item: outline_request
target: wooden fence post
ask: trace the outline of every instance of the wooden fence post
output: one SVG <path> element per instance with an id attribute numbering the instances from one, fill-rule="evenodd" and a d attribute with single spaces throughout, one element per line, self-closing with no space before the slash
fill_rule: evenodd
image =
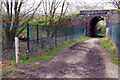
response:
<path id="1" fill-rule="evenodd" d="M 20 62 L 19 61 L 19 41 L 18 37 L 15 37 L 15 47 L 16 59 L 16 63 Z"/>

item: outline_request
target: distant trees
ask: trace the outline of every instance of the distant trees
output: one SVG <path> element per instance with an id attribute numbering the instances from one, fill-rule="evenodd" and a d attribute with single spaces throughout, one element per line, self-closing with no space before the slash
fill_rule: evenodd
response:
<path id="1" fill-rule="evenodd" d="M 61 22 L 61 20 L 64 20 L 62 19 L 66 17 L 66 13 L 70 5 L 69 6 L 69 2 L 66 1 L 68 0 L 44 0 L 42 4 L 41 8 L 37 9 L 40 10 L 42 10 L 43 13 L 42 16 L 37 19 L 34 19 L 30 21 L 30 23 L 34 23 L 38 22 L 39 24 L 46 25 L 59 25 Z"/>
<path id="2" fill-rule="evenodd" d="M 44 0 L 43 5 L 44 12 L 45 16 L 45 24 L 48 25 L 46 24 L 52 25 L 57 24 L 55 25 L 59 24 L 59 22 L 65 14 L 67 9 L 69 5 L 69 3 L 65 0 Z M 60 14 L 60 15 L 56 17 L 58 18 L 55 18 L 56 11 L 57 12 L 61 13 Z M 59 11 L 58 12 L 58 10 L 59 10 Z M 57 19 L 57 20 L 56 21 L 56 19 Z M 47 23 L 48 22 L 50 23 Z M 58 23 L 55 23 L 56 22 Z"/>

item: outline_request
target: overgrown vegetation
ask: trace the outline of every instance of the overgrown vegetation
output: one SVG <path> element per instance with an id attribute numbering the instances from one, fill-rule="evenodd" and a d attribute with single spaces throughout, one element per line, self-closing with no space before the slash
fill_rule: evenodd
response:
<path id="1" fill-rule="evenodd" d="M 35 18 L 28 22 L 31 24 L 35 24 L 46 25 L 45 22 L 45 16 L 41 16 L 40 18 Z M 57 22 L 60 16 L 60 15 L 55 14 L 54 16 L 54 20 L 53 21 L 56 26 L 56 24 Z M 47 19 L 47 25 L 51 24 L 50 23 L 50 16 L 48 16 Z M 64 15 L 60 21 L 59 22 L 64 19 L 68 17 L 67 15 Z M 57 25 L 59 25 L 58 23 Z"/>
<path id="2" fill-rule="evenodd" d="M 2 71 L 3 76 L 4 75 L 8 73 L 14 71 L 10 69 L 11 70 L 8 70 Z"/>
<path id="3" fill-rule="evenodd" d="M 105 34 L 106 32 L 106 25 L 103 25 L 97 24 L 97 30 L 100 30 L 101 31 L 100 34 Z"/>
<path id="4" fill-rule="evenodd" d="M 118 54 L 115 47 L 114 47 L 112 43 L 110 43 L 105 37 L 103 38 L 99 41 L 99 42 L 101 46 L 107 48 L 109 52 L 109 53 L 112 58 L 114 64 L 120 65 L 120 59 L 119 61 L 120 55 L 118 55 Z"/>
<path id="5" fill-rule="evenodd" d="M 9 63 L 9 65 L 13 65 L 16 66 L 21 63 L 28 63 L 32 61 L 46 62 L 47 61 L 51 59 L 57 52 L 58 51 L 64 48 L 65 47 L 77 42 L 82 41 L 89 39 L 91 38 L 89 37 L 82 37 L 82 38 L 68 42 L 61 45 L 57 47 L 56 47 L 52 50 L 48 50 L 45 52 L 43 52 L 42 56 L 38 55 L 39 56 L 31 58 L 28 60 L 24 60 L 20 62 L 17 64 L 15 62 Z"/>

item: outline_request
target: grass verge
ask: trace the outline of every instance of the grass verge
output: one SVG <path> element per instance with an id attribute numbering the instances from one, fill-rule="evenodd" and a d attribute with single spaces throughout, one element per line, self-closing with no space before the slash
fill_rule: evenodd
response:
<path id="1" fill-rule="evenodd" d="M 47 52 L 43 52 L 42 56 L 38 55 L 39 56 L 31 58 L 28 60 L 24 60 L 16 64 L 15 62 L 9 63 L 9 65 L 13 65 L 16 66 L 21 63 L 28 63 L 32 61 L 46 62 L 47 61 L 51 59 L 57 52 L 57 51 L 61 50 L 67 46 L 68 46 L 74 43 L 86 40 L 90 39 L 90 37 L 82 37 L 82 38 L 71 41 L 68 42 L 61 45 L 57 47 L 56 48 L 55 46 L 53 50 L 47 50 Z"/>
<path id="2" fill-rule="evenodd" d="M 11 70 L 8 70 L 2 71 L 3 76 L 4 75 L 8 73 L 14 71 L 10 69 Z"/>
<path id="3" fill-rule="evenodd" d="M 120 55 L 118 55 L 118 54 L 115 47 L 114 47 L 112 43 L 109 42 L 106 38 L 105 36 L 104 38 L 102 38 L 99 42 L 101 46 L 107 48 L 111 57 L 112 57 L 112 60 L 114 64 L 120 65 L 120 59 L 119 61 Z"/>

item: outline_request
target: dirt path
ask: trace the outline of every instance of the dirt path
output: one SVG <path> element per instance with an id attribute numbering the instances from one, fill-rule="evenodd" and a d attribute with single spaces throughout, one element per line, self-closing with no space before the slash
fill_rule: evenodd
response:
<path id="1" fill-rule="evenodd" d="M 118 66 L 114 65 L 111 60 L 106 49 L 100 47 L 100 45 L 98 43 L 100 38 L 94 38 L 81 42 L 79 42 L 67 47 L 62 50 L 58 52 L 58 54 L 54 56 L 55 57 L 46 63 L 33 62 L 20 67 L 19 70 L 16 71 L 8 74 L 3 77 L 16 78 L 118 78 Z"/>

